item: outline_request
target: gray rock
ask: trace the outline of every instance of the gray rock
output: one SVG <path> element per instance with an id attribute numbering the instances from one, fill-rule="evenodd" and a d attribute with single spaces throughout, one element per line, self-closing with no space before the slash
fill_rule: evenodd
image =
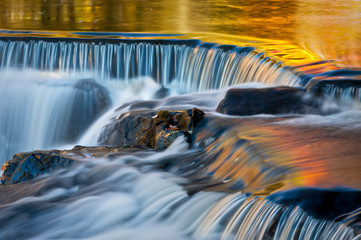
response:
<path id="1" fill-rule="evenodd" d="M 217 112 L 229 115 L 234 115 L 243 116 L 261 114 L 280 114 L 313 112 L 317 110 L 312 106 L 313 102 L 312 101 L 306 102 L 304 99 L 305 92 L 303 89 L 288 87 L 275 87 L 271 88 L 267 88 L 257 89 L 253 88 L 243 89 L 232 89 L 228 90 L 224 99 L 219 104 L 216 110 Z"/>

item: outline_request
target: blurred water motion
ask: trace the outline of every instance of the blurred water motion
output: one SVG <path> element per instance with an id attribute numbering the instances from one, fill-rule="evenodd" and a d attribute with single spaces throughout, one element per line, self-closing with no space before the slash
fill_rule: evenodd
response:
<path id="1" fill-rule="evenodd" d="M 360 191 L 317 189 L 341 187 L 361 189 L 360 176 L 361 135 L 360 88 L 353 80 L 361 79 L 361 71 L 354 71 L 353 67 L 361 67 L 360 38 L 361 8 L 357 0 L 283 1 L 181 0 L 0 0 L 0 93 L 4 100 L 0 102 L 0 161 L 9 159 L 13 153 L 35 149 L 62 148 L 80 144 L 90 146 L 95 145 L 104 125 L 115 123 L 120 113 L 144 109 L 188 109 L 196 107 L 206 112 L 203 128 L 192 128 L 190 137 L 195 146 L 188 150 L 185 138 L 179 138 L 164 152 L 148 151 L 130 152 L 114 148 L 103 154 L 98 148 L 70 150 L 69 154 L 77 163 L 71 168 L 44 175 L 34 180 L 10 186 L 0 186 L 0 232 L 3 239 L 57 239 L 62 238 L 125 239 L 360 239 Z M 226 116 L 214 111 L 230 86 L 241 88 L 264 88 L 270 85 L 304 86 L 308 90 L 325 80 L 316 89 L 321 98 L 311 104 L 332 115 L 291 114 L 281 115 Z M 78 119 L 79 113 L 90 113 L 96 104 L 111 103 L 110 109 L 77 139 L 73 126 L 87 127 L 86 122 Z M 154 99 L 155 93 L 167 87 L 172 95 L 164 99 Z M 334 87 L 328 87 L 327 80 L 348 80 Z M 271 97 L 250 100 L 269 102 Z M 167 128 L 173 127 L 173 117 Z"/>
<path id="2" fill-rule="evenodd" d="M 253 41 L 252 38 L 277 40 L 286 41 L 281 43 L 273 42 L 279 46 L 290 45 L 295 45 L 304 50 L 309 50 L 315 53 L 314 60 L 325 59 L 336 60 L 339 65 L 350 67 L 361 67 L 361 47 L 358 43 L 361 39 L 361 4 L 356 0 L 324 0 L 315 2 L 310 0 L 288 1 L 274 0 L 262 1 L 252 0 L 248 1 L 224 0 L 203 0 L 199 1 L 179 0 L 170 1 L 162 0 L 158 1 L 94 0 L 5 0 L 0 2 L 0 29 L 10 29 L 60 31 L 103 31 L 126 32 L 153 32 L 190 34 L 191 37 L 206 38 L 214 42 L 229 43 L 247 37 L 248 41 Z M 266 46 L 271 43 L 267 41 L 260 45 L 272 54 L 280 56 L 293 53 L 278 49 Z M 225 40 L 225 35 L 232 36 L 231 40 Z M 219 38 L 213 34 L 221 34 L 224 36 Z M 294 58 L 302 58 L 305 56 L 294 56 Z"/>
<path id="3" fill-rule="evenodd" d="M 266 118 L 248 117 L 240 119 L 213 119 L 209 121 L 209 127 L 205 129 L 198 135 L 199 139 L 215 136 L 213 142 L 205 147 L 205 153 L 193 158 L 200 167 L 203 163 L 207 168 L 196 169 L 193 165 L 192 177 L 200 179 L 210 176 L 215 180 L 214 184 L 221 184 L 220 188 L 225 187 L 235 190 L 240 188 L 261 195 L 267 195 L 278 189 L 289 189 L 302 186 L 313 187 L 332 188 L 341 186 L 351 188 L 360 189 L 359 172 L 361 164 L 358 160 L 361 153 L 358 147 L 360 136 L 356 130 L 359 126 L 350 122 L 341 115 L 322 123 L 326 118 L 307 115 L 300 118 Z M 343 124 L 353 126 L 346 129 Z M 184 164 L 181 160 L 180 165 Z"/>

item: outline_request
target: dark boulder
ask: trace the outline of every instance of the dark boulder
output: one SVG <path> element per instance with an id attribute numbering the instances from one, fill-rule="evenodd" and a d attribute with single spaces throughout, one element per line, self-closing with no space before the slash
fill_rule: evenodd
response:
<path id="1" fill-rule="evenodd" d="M 341 220 L 351 212 L 361 208 L 361 191 L 357 190 L 343 189 L 331 189 L 309 188 L 300 188 L 298 189 L 291 190 L 284 192 L 279 192 L 271 194 L 268 199 L 274 202 L 285 205 L 295 207 L 300 207 L 310 215 L 314 217 L 329 220 Z M 353 224 L 357 223 L 357 219 L 353 219 Z"/>
<path id="2" fill-rule="evenodd" d="M 313 80 L 308 83 L 306 87 L 307 91 L 317 96 L 330 96 L 336 98 L 341 98 L 343 94 L 344 94 L 348 95 L 344 97 L 355 98 L 360 98 L 359 92 L 361 87 L 361 80 L 347 79 L 343 79 L 339 80 Z"/>
<path id="3" fill-rule="evenodd" d="M 170 89 L 163 87 L 162 87 L 158 90 L 157 90 L 153 96 L 154 99 L 162 99 L 168 97 L 170 94 Z"/>
<path id="4" fill-rule="evenodd" d="M 118 118 L 111 123 L 105 126 L 98 139 L 98 143 L 101 145 L 110 146 L 118 146 L 141 147 L 145 148 L 151 146 L 151 141 L 148 135 L 153 124 L 153 118 L 157 113 L 153 111 L 134 111 L 127 113 L 121 114 Z"/>
<path id="5" fill-rule="evenodd" d="M 21 153 L 14 155 L 13 160 L 8 161 L 2 166 L 3 174 L 0 179 L 1 184 L 15 184 L 30 180 L 35 178 L 40 175 L 46 174 L 58 169 L 70 166 L 73 162 L 73 160 L 69 158 L 65 157 L 53 152 L 39 152 L 35 151 L 30 153 Z"/>
<path id="6" fill-rule="evenodd" d="M 95 120 L 111 106 L 111 101 L 108 90 L 104 87 L 98 84 L 95 80 L 91 79 L 82 79 L 77 82 L 74 87 L 73 104 L 70 109 L 69 113 L 65 114 L 69 116 L 64 123 L 64 129 L 59 129 L 60 133 L 57 135 L 65 135 L 60 138 L 65 140 L 65 142 L 73 141 L 77 139 Z"/>
<path id="7" fill-rule="evenodd" d="M 194 127 L 202 120 L 204 113 L 200 110 L 195 108 L 190 110 L 178 111 L 172 111 L 162 110 L 158 112 L 152 111 L 135 111 L 122 114 L 114 121 L 106 126 L 103 130 L 98 139 L 98 143 L 101 145 L 116 147 L 126 147 L 149 148 L 157 150 L 163 150 L 173 142 L 176 137 L 184 135 L 187 136 L 192 133 Z"/>
<path id="8" fill-rule="evenodd" d="M 217 112 L 225 114 L 243 116 L 261 114 L 280 114 L 297 113 L 314 112 L 313 101 L 306 101 L 304 97 L 305 93 L 303 89 L 288 87 L 273 87 L 271 88 L 264 88 L 260 89 L 256 88 L 240 89 L 232 89 L 228 90 L 223 100 L 219 104 L 216 110 Z"/>

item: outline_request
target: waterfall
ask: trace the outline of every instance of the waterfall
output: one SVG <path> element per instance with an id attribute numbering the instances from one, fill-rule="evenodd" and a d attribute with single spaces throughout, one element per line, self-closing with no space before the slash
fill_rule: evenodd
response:
<path id="1" fill-rule="evenodd" d="M 128 152 L 108 158 L 84 153 L 81 157 L 81 164 L 17 185 L 8 197 L 0 193 L 0 230 L 5 238 L 35 238 L 150 239 L 357 239 L 361 236 L 353 223 L 358 221 L 359 209 L 339 217 L 338 221 L 317 219 L 300 207 L 287 206 L 263 197 L 285 186 L 283 181 L 297 170 L 281 164 L 288 160 L 287 154 L 281 155 L 268 150 L 273 139 L 263 136 L 257 127 L 254 132 L 240 121 L 227 121 L 233 117 L 221 117 L 207 113 L 208 125 L 195 134 L 194 144 L 196 149 L 189 149 L 185 138 L 179 138 L 163 152 Z M 102 127 L 108 119 L 119 116 L 121 105 L 130 106 L 139 100 L 149 100 L 150 105 L 166 108 L 200 105 L 215 109 L 208 105 L 217 104 L 222 91 L 197 92 L 208 90 L 217 90 L 244 83 L 260 83 L 270 85 L 302 86 L 306 84 L 300 73 L 268 57 L 252 48 L 206 43 L 196 40 L 147 40 L 28 38 L 2 37 L 0 41 L 0 163 L 11 158 L 11 154 L 38 149 L 49 149 L 63 144 L 78 145 L 86 130 L 93 124 Z M 153 93 L 162 88 L 178 88 L 189 94 L 160 100 L 153 100 Z M 341 93 L 326 87 L 321 90 L 336 97 L 349 91 L 358 98 L 361 94 L 352 87 Z M 237 125 L 232 130 L 228 125 Z M 97 138 L 91 134 L 86 138 Z M 275 134 L 270 130 L 267 134 Z"/>
<path id="2" fill-rule="evenodd" d="M 87 40 L 76 40 L 72 41 L 61 39 L 40 40 L 31 38 L 25 39 L 2 38 L 0 42 L 0 69 L 15 67 L 21 69 L 26 69 L 30 68 L 48 72 L 55 72 L 70 73 L 77 72 L 83 74 L 90 72 L 95 72 L 97 78 L 105 80 L 114 79 L 119 79 L 126 81 L 143 76 L 152 77 L 156 82 L 166 86 L 175 80 L 188 91 L 194 91 L 223 88 L 227 86 L 248 82 L 257 82 L 270 84 L 297 85 L 300 78 L 283 67 L 282 64 L 268 58 L 262 53 L 257 53 L 252 47 L 241 47 L 203 43 L 195 40 L 156 40 L 133 41 L 99 40 L 95 39 Z"/>
<path id="3" fill-rule="evenodd" d="M 331 100 L 336 100 L 341 103 L 347 105 L 360 103 L 361 99 L 361 90 L 359 80 L 355 79 L 336 79 L 330 80 L 327 79 L 323 80 L 314 80 L 309 82 L 306 87 L 309 91 L 321 96 L 325 97 Z M 347 73 L 348 75 L 353 74 L 360 74 L 360 71 L 354 71 L 348 70 Z"/>
<path id="4" fill-rule="evenodd" d="M 270 84 L 298 85 L 299 77 L 283 67 L 281 63 L 277 63 L 250 47 L 241 47 L 220 45 L 205 43 L 195 40 L 136 40 L 132 41 L 102 40 L 93 39 L 85 40 L 22 38 L 0 38 L 0 77 L 2 101 L 0 101 L 0 108 L 2 112 L 0 126 L 0 163 L 11 158 L 11 155 L 21 151 L 28 151 L 36 149 L 47 149 L 60 144 L 68 144 L 74 142 L 95 119 L 112 104 L 107 90 L 112 91 L 111 82 L 123 83 L 125 87 L 146 77 L 150 77 L 161 86 L 168 86 L 175 83 L 187 92 L 221 88 L 245 82 L 258 82 Z M 83 78 L 92 78 L 91 82 L 76 83 Z M 114 94 L 124 94 L 124 92 Z"/>
<path id="5" fill-rule="evenodd" d="M 220 239 L 224 240 L 243 239 L 346 239 L 355 239 L 356 234 L 353 229 L 348 227 L 342 223 L 315 219 L 309 216 L 299 208 L 291 208 L 276 204 L 261 198 L 249 198 L 244 194 L 237 193 L 228 196 L 219 201 L 209 212 L 195 232 L 195 239 Z"/>
<path id="6" fill-rule="evenodd" d="M 29 71 L 19 72 L 18 71 L 1 71 L 0 83 L 2 86 L 0 93 L 2 97 L 0 104 L 1 113 L 0 120 L 0 163 L 11 158 L 12 154 L 23 151 L 29 151 L 37 149 L 48 149 L 53 147 L 58 144 L 66 144 L 73 143 L 97 117 L 110 107 L 111 101 L 108 90 L 98 84 L 94 80 L 88 79 L 74 79 L 70 77 L 63 77 L 52 74 L 48 74 L 44 75 L 34 71 Z"/>

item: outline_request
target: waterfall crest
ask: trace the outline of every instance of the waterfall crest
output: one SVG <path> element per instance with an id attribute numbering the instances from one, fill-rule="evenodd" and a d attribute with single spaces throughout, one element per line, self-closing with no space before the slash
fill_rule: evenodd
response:
<path id="1" fill-rule="evenodd" d="M 10 40 L 5 38 L 0 40 L 0 69 L 15 67 L 21 69 L 31 68 L 49 72 L 58 72 L 69 73 L 76 72 L 84 74 L 90 72 L 95 72 L 97 78 L 105 80 L 112 79 L 120 79 L 127 82 L 138 77 L 152 77 L 156 82 L 166 86 L 175 80 L 188 91 L 216 89 L 247 82 L 257 82 L 271 84 L 298 85 L 299 77 L 294 74 L 279 63 L 257 52 L 252 47 L 241 47 L 204 43 L 194 40 L 156 40 L 132 41 L 98 40 L 94 39 L 70 41 L 64 39 L 40 40 L 30 38 L 26 39 Z"/>

